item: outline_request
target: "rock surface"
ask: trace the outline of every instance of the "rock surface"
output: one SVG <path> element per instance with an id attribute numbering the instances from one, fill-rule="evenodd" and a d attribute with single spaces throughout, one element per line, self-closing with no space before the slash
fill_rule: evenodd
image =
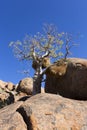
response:
<path id="1" fill-rule="evenodd" d="M 48 94 L 44 93 L 45 94 L 39 94 L 28 99 L 24 102 L 18 102 L 14 104 L 12 104 L 0 110 L 0 130 L 87 130 L 87 101 L 81 101 L 73 100 L 61 97 L 62 96 L 52 94 Z"/>
<path id="2" fill-rule="evenodd" d="M 18 108 L 19 108 L 22 103 L 23 102 L 18 102 L 14 104 L 13 104 L 3 108 L 4 109 L 0 109 L 0 130 L 27 130 L 27 127 L 21 115 L 16 111 L 17 109 Z"/>
<path id="3" fill-rule="evenodd" d="M 33 79 L 31 78 L 24 78 L 26 79 L 22 79 L 19 83 L 17 89 L 18 92 L 22 92 L 28 94 L 28 95 L 32 95 L 33 85 Z"/>
<path id="4" fill-rule="evenodd" d="M 70 60 L 67 63 L 63 64 L 57 65 L 57 63 L 49 67 L 46 73 L 46 77 L 45 92 L 50 93 L 57 94 L 57 93 L 65 97 L 74 99 L 83 100 L 87 100 L 87 61 L 86 59 L 72 58 L 67 60 Z"/>

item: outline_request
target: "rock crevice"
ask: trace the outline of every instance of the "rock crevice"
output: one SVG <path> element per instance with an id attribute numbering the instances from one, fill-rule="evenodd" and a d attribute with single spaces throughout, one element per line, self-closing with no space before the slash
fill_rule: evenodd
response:
<path id="1" fill-rule="evenodd" d="M 16 110 L 21 116 L 22 116 L 25 123 L 27 127 L 27 130 L 33 130 L 32 127 L 32 123 L 31 125 L 30 119 L 25 110 L 22 106 L 20 107 Z M 31 114 L 31 109 L 30 112 Z"/>

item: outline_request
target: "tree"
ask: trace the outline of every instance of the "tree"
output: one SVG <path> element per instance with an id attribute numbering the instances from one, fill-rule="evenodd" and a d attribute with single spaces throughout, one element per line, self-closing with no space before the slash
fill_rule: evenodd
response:
<path id="1" fill-rule="evenodd" d="M 23 41 L 16 40 L 18 41 L 14 42 L 11 42 L 10 45 L 11 46 L 13 47 L 14 53 L 17 58 L 21 60 L 31 60 L 32 62 L 32 67 L 34 68 L 35 72 L 33 79 L 33 93 L 34 95 L 41 92 L 41 85 L 43 78 L 43 76 L 46 70 L 48 66 L 44 66 L 47 67 L 44 69 L 43 63 L 43 59 L 46 58 L 58 58 L 62 56 L 64 54 L 61 51 L 61 49 L 64 43 L 65 34 L 64 32 L 60 33 L 58 33 L 57 28 L 52 24 L 48 25 L 50 24 L 45 24 L 43 29 L 43 33 L 37 32 L 39 33 L 35 33 L 37 34 L 33 36 L 29 35 L 26 35 Z M 70 41 L 69 42 L 67 38 L 66 41 L 66 52 L 65 59 L 69 53 L 69 49 L 71 49 L 67 47 L 69 47 L 68 44 Z"/>

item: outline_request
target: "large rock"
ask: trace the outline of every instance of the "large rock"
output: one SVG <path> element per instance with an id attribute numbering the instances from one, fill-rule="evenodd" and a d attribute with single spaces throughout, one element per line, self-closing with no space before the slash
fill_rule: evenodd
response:
<path id="1" fill-rule="evenodd" d="M 27 130 L 27 127 L 24 121 L 22 116 L 16 111 L 20 106 L 21 104 L 22 106 L 22 102 L 17 102 L 17 103 L 10 105 L 9 106 L 2 109 L 0 109 L 0 130 Z"/>
<path id="2" fill-rule="evenodd" d="M 46 76 L 45 92 L 50 93 L 52 93 L 57 94 L 57 93 L 65 97 L 70 98 L 82 100 L 87 100 L 87 61 L 86 59 L 72 58 L 70 59 L 68 59 L 68 61 L 63 63 L 59 62 L 60 63 L 56 63 L 51 66 L 47 69 Z"/>
<path id="3" fill-rule="evenodd" d="M 22 79 L 19 83 L 17 89 L 18 92 L 22 92 L 28 94 L 28 95 L 32 95 L 33 87 L 33 79 L 31 78 L 24 78 L 26 79 Z"/>
<path id="4" fill-rule="evenodd" d="M 8 106 L 3 109 L 0 110 L 0 130 L 87 130 L 87 101 L 81 101 L 73 100 L 61 97 L 62 96 L 52 94 L 48 94 L 44 93 L 45 94 L 39 94 L 28 99 L 23 103 L 24 102 L 18 102 L 14 104 Z"/>

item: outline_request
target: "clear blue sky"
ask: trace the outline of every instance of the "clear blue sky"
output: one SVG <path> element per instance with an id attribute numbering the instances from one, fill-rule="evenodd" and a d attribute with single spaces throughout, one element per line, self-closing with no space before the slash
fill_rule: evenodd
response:
<path id="1" fill-rule="evenodd" d="M 22 40 L 26 33 L 31 34 L 33 34 L 39 31 L 41 31 L 41 26 L 42 28 L 43 23 L 52 23 L 56 25 L 58 27 L 59 31 L 69 32 L 74 34 L 81 33 L 80 44 L 78 47 L 73 49 L 73 57 L 78 57 L 87 58 L 87 0 L 0 0 L 0 79 L 6 81 L 10 81 L 14 83 L 18 83 L 20 80 L 26 76 L 18 72 L 18 71 L 22 71 L 25 67 L 24 64 L 21 63 L 13 56 L 12 49 L 8 47 L 9 42 L 11 41 Z"/>

